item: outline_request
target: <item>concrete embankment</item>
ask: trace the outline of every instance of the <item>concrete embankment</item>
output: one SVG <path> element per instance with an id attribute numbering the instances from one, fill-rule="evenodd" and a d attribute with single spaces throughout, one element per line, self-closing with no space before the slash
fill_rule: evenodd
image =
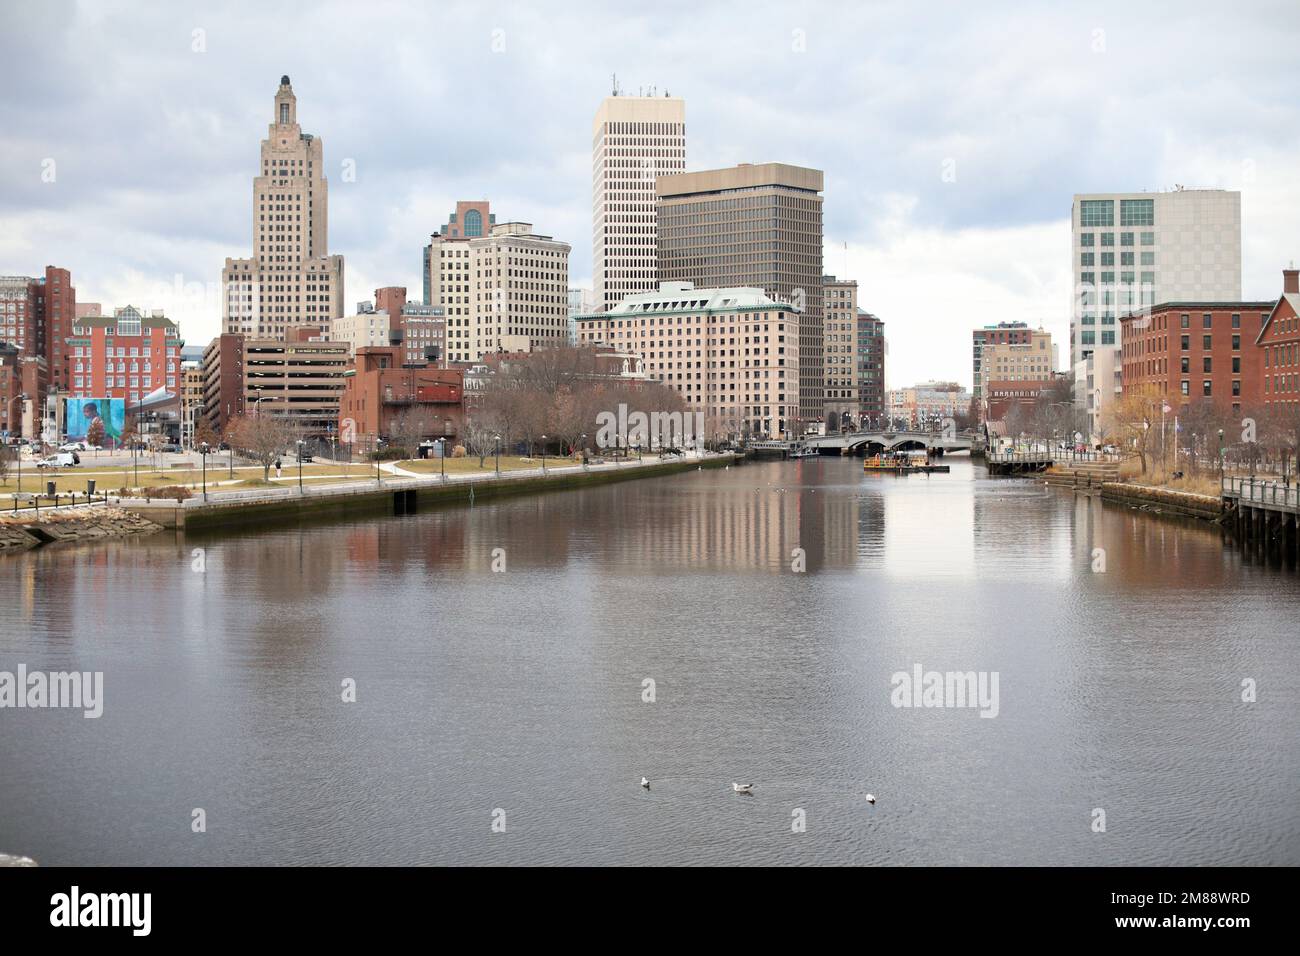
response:
<path id="1" fill-rule="evenodd" d="M 1101 496 L 1104 500 L 1155 513 L 1171 514 L 1217 521 L 1221 518 L 1223 510 L 1222 501 L 1219 497 L 1118 482 L 1108 482 L 1101 485 Z"/>
<path id="2" fill-rule="evenodd" d="M 719 468 L 736 462 L 736 456 L 722 455 L 703 459 L 593 467 L 589 470 L 552 469 L 544 476 L 536 474 L 442 481 L 440 477 L 402 478 L 385 477 L 381 485 L 370 481 L 331 487 L 307 487 L 301 492 L 233 492 L 210 495 L 205 503 L 200 496 L 183 502 L 123 499 L 120 505 L 163 527 L 198 531 L 252 524 L 261 525 L 274 522 L 390 514 L 411 514 L 426 506 L 487 501 L 506 496 L 580 488 L 635 479 L 662 476 L 704 468 Z"/>
<path id="3" fill-rule="evenodd" d="M 123 508 L 102 505 L 82 508 L 50 509 L 37 515 L 20 513 L 0 516 L 0 553 L 8 553 L 47 544 L 88 540 L 150 533 L 162 530 L 161 526 L 146 517 Z"/>

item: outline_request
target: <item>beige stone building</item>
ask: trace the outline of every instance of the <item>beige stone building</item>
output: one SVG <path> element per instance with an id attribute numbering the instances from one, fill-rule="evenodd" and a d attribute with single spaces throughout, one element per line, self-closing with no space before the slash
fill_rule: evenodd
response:
<path id="1" fill-rule="evenodd" d="M 849 420 L 856 421 L 861 415 L 859 393 L 861 383 L 858 356 L 858 286 L 856 280 L 824 276 L 822 285 L 824 314 L 823 323 L 824 382 L 825 392 L 824 414 L 829 432 L 837 430 L 847 415 Z"/>
<path id="2" fill-rule="evenodd" d="M 702 288 L 758 288 L 777 301 L 797 305 L 799 366 L 797 379 L 786 392 L 788 400 L 796 406 L 797 434 L 824 421 L 823 297 L 822 292 L 823 238 L 822 200 L 823 172 L 776 162 L 664 176 L 657 180 L 658 273 L 661 281 L 689 281 Z"/>
<path id="3" fill-rule="evenodd" d="M 691 282 L 662 282 L 656 291 L 629 295 L 614 310 L 577 317 L 578 346 L 603 344 L 642 358 L 647 376 L 678 390 L 691 411 L 705 412 L 706 434 L 792 439 L 797 413 L 800 315 L 794 306 L 774 301 L 758 288 L 696 288 Z"/>
<path id="4" fill-rule="evenodd" d="M 518 222 L 490 223 L 486 235 L 474 237 L 434 234 L 426 250 L 429 284 L 429 307 L 442 310 L 447 362 L 477 362 L 488 352 L 525 352 L 539 347 L 563 344 L 568 338 L 569 244 L 547 236 L 533 233 L 531 224 Z"/>
<path id="5" fill-rule="evenodd" d="M 627 295 L 655 289 L 659 279 L 656 252 L 656 179 L 662 175 L 684 172 L 686 155 L 685 105 L 683 98 L 667 96 L 623 96 L 617 92 L 603 100 L 594 118 L 592 156 L 593 182 L 593 286 L 596 309 L 613 310 Z"/>
<path id="6" fill-rule="evenodd" d="M 1056 370 L 1056 350 L 1053 346 L 1051 334 L 1041 329 L 1028 331 L 1027 341 L 1013 341 L 984 344 L 981 356 L 981 365 L 975 385 L 983 403 L 987 403 L 989 382 L 1035 382 L 1048 380 Z"/>
<path id="7" fill-rule="evenodd" d="M 234 419 L 242 415 L 275 415 L 294 427 L 303 437 L 327 435 L 337 427 L 344 375 L 352 357 L 348 343 L 312 340 L 303 334 L 298 342 L 248 338 L 228 333 L 213 339 L 205 351 L 201 368 L 205 417 L 219 433 Z"/>
<path id="8" fill-rule="evenodd" d="M 287 75 L 283 77 L 275 97 L 273 120 L 261 145 L 261 166 L 253 184 L 253 255 L 245 259 L 227 259 L 222 276 L 224 332 L 266 339 L 283 339 L 286 329 L 306 324 L 325 325 L 342 314 L 344 258 L 328 254 L 328 184 L 325 176 L 322 140 L 314 135 L 303 133 L 296 116 L 296 99 Z"/>
<path id="9" fill-rule="evenodd" d="M 389 339 L 391 320 L 387 311 L 377 311 L 372 302 L 357 303 L 356 313 L 335 318 L 331 321 L 329 338 L 333 341 L 348 343 L 354 356 L 358 349 L 366 347 L 386 347 L 390 345 Z"/>

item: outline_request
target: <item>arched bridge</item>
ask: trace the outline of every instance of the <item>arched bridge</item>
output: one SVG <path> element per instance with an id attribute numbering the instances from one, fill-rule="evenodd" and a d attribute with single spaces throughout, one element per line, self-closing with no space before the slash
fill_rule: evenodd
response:
<path id="1" fill-rule="evenodd" d="M 869 431 L 821 436 L 805 436 L 797 446 L 823 454 L 867 455 L 894 451 L 934 449 L 944 453 L 971 450 L 973 440 L 969 435 L 957 434 L 946 434 L 942 432 L 869 430 Z"/>

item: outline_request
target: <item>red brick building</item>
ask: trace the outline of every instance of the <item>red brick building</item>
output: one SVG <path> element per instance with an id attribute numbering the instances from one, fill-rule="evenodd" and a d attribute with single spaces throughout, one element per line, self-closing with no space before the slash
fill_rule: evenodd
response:
<path id="1" fill-rule="evenodd" d="M 71 382 L 65 391 L 73 397 L 123 399 L 128 409 L 138 404 L 144 397 L 161 388 L 179 397 L 181 340 L 178 325 L 158 312 L 147 316 L 129 306 L 116 309 L 113 316 L 83 316 L 70 325 L 66 344 Z"/>
<path id="2" fill-rule="evenodd" d="M 1246 301 L 1240 302 L 1175 302 L 1156 305 L 1148 312 L 1122 315 L 1122 382 L 1124 395 L 1143 394 L 1164 398 L 1179 415 L 1191 404 L 1208 401 L 1235 414 L 1258 404 L 1262 396 L 1262 352 L 1254 345 L 1275 303 Z"/>
<path id="3" fill-rule="evenodd" d="M 49 386 L 65 392 L 69 389 L 65 339 L 70 334 L 76 311 L 75 294 L 69 270 L 47 265 L 43 277 L 14 276 L 0 277 L 0 342 L 6 342 L 16 347 L 23 356 L 45 359 Z M 38 404 L 44 406 L 46 389 L 43 385 Z"/>
<path id="4" fill-rule="evenodd" d="M 362 447 L 373 447 L 377 438 L 390 439 L 395 419 L 407 411 L 413 412 L 420 423 L 421 439 L 458 438 L 463 430 L 464 413 L 462 372 L 457 369 L 440 369 L 424 363 L 402 363 L 404 347 L 364 347 L 357 350 L 353 365 L 344 372 L 344 387 L 339 416 L 339 436 L 345 442 L 353 434 L 352 443 Z"/>
<path id="5" fill-rule="evenodd" d="M 1002 421 L 1013 408 L 1019 407 L 1027 413 L 1037 405 L 1043 395 L 1056 387 L 1059 379 L 1044 379 L 1024 381 L 988 381 L 986 403 L 987 408 L 986 421 Z"/>
<path id="6" fill-rule="evenodd" d="M 1290 268 L 1283 271 L 1283 293 L 1266 318 L 1255 343 L 1261 354 L 1260 369 L 1262 384 L 1260 399 L 1264 405 L 1293 404 L 1300 402 L 1300 271 Z"/>
<path id="7" fill-rule="evenodd" d="M 40 430 L 40 404 L 37 397 L 44 395 L 48 387 L 47 368 L 44 358 L 24 355 L 16 346 L 8 343 L 0 343 L 0 434 L 5 438 L 36 437 Z M 27 401 L 21 400 L 25 394 Z"/>

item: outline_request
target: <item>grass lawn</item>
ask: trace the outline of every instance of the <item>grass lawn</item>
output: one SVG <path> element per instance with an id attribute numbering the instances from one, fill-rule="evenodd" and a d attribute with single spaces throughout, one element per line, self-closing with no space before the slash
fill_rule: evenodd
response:
<path id="1" fill-rule="evenodd" d="M 114 492 L 123 487 L 136 488 L 182 485 L 198 489 L 202 482 L 202 469 L 168 468 L 157 470 L 140 466 L 138 473 L 131 467 L 97 468 L 81 467 L 53 469 L 37 469 L 24 463 L 20 488 L 16 468 L 11 468 L 7 483 L 0 483 L 0 498 L 16 491 L 45 493 L 47 480 L 55 480 L 57 493 L 66 494 L 74 491 L 84 494 L 87 479 L 96 479 L 96 494 L 106 491 Z M 373 468 L 358 463 L 303 464 L 304 481 L 311 476 L 352 475 L 358 478 L 373 477 Z M 229 467 L 210 462 L 207 471 L 209 490 L 218 482 L 229 482 Z M 245 467 L 234 468 L 236 480 L 261 482 L 263 473 L 261 466 Z M 296 464 L 284 463 L 283 479 L 296 478 L 298 473 Z"/>
<path id="2" fill-rule="evenodd" d="M 446 458 L 446 473 L 451 475 L 493 473 L 496 469 L 496 456 L 489 456 L 484 459 L 484 467 L 480 468 L 478 456 L 469 456 L 462 458 Z M 441 474 L 443 460 L 432 458 L 400 461 L 395 463 L 402 470 L 423 474 Z M 542 463 L 540 458 L 526 458 L 502 455 L 500 459 L 501 472 L 517 470 L 534 470 L 540 468 Z M 568 466 L 578 463 L 570 459 L 559 459 L 548 455 L 546 460 L 547 468 Z"/>

